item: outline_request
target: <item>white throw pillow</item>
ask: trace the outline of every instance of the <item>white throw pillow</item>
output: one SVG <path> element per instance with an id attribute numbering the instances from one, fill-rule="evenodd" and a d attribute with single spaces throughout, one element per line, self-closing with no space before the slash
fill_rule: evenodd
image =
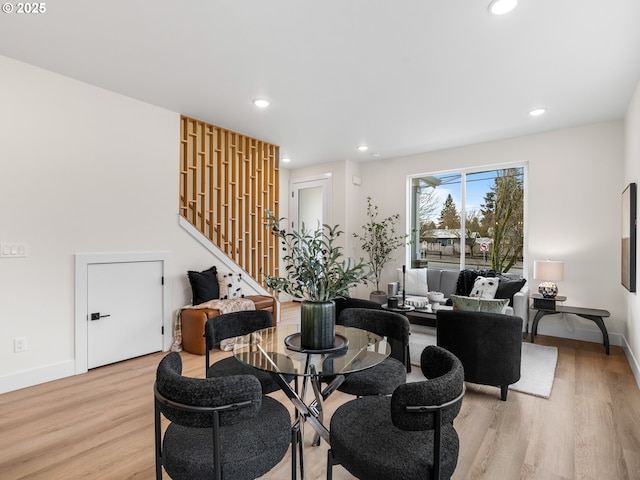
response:
<path id="1" fill-rule="evenodd" d="M 224 273 L 218 272 L 219 296 L 220 299 L 226 299 L 241 298 L 243 297 L 241 283 L 242 278 L 241 273 Z"/>
<path id="2" fill-rule="evenodd" d="M 429 291 L 427 281 L 427 268 L 419 268 L 417 269 L 407 269 L 405 274 L 406 282 L 405 291 L 406 295 L 426 296 L 428 291 Z M 401 268 L 399 268 L 398 272 L 400 288 L 399 295 L 402 291 L 403 273 Z"/>
<path id="3" fill-rule="evenodd" d="M 475 279 L 474 285 L 469 295 L 471 297 L 486 299 L 494 299 L 499 283 L 499 279 L 494 277 L 484 277 L 480 276 Z"/>

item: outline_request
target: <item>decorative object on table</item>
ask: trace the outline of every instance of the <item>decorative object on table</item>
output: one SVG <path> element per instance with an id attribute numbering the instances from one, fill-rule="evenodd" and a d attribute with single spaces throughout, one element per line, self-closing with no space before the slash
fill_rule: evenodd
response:
<path id="1" fill-rule="evenodd" d="M 444 303 L 445 301 L 445 297 L 443 293 L 441 292 L 427 292 L 427 297 L 430 303 Z"/>
<path id="2" fill-rule="evenodd" d="M 546 298 L 539 294 L 532 294 L 531 297 L 533 300 L 533 309 L 552 310 L 556 310 L 557 302 L 563 302 L 566 300 L 566 296 L 557 295 L 552 298 Z"/>
<path id="3" fill-rule="evenodd" d="M 406 297 L 406 267 L 404 264 L 402 267 L 403 280 L 402 281 L 402 300 L 401 307 L 405 307 Z"/>
<path id="4" fill-rule="evenodd" d="M 390 297 L 395 297 L 398 295 L 399 287 L 399 283 L 397 282 L 392 282 L 388 283 L 388 289 L 387 296 Z"/>
<path id="5" fill-rule="evenodd" d="M 546 298 L 554 298 L 558 293 L 558 288 L 555 282 L 563 280 L 564 272 L 564 262 L 560 261 L 555 261 L 548 260 L 544 261 L 534 261 L 534 278 L 538 280 L 543 280 L 539 285 L 538 290 L 541 295 Z"/>
<path id="6" fill-rule="evenodd" d="M 622 228 L 621 251 L 621 284 L 631 292 L 636 292 L 636 266 L 637 242 L 636 238 L 637 234 L 636 220 L 637 212 L 637 190 L 636 183 L 630 183 L 623 192 L 622 197 Z"/>
<path id="7" fill-rule="evenodd" d="M 281 223 L 287 225 L 286 218 L 277 219 L 272 212 L 267 211 L 266 222 L 271 234 L 279 238 L 283 249 L 286 253 L 282 260 L 285 265 L 286 276 L 281 277 L 264 275 L 264 281 L 267 287 L 273 290 L 284 292 L 292 296 L 303 300 L 301 307 L 301 345 L 305 348 L 317 350 L 324 348 L 333 348 L 335 339 L 335 306 L 334 299 L 349 296 L 349 289 L 359 283 L 367 283 L 370 274 L 363 258 L 356 262 L 349 258 L 343 259 L 342 248 L 333 244 L 342 233 L 338 226 L 320 225 L 314 230 L 308 230 L 303 223 L 299 231 L 288 231 L 280 228 Z"/>
<path id="8" fill-rule="evenodd" d="M 396 225 L 399 220 L 399 214 L 395 214 L 378 221 L 378 207 L 372 204 L 371 197 L 367 197 L 367 216 L 369 221 L 361 227 L 365 230 L 362 234 L 354 233 L 353 236 L 361 241 L 362 248 L 368 255 L 369 263 L 375 282 L 375 291 L 371 292 L 370 298 L 382 304 L 386 302 L 387 293 L 379 289 L 382 270 L 387 262 L 393 259 L 395 253 L 399 248 L 411 243 L 409 234 L 396 235 Z"/>
<path id="9" fill-rule="evenodd" d="M 387 307 L 390 309 L 397 309 L 399 305 L 399 299 L 396 297 L 389 297 L 387 301 Z"/>

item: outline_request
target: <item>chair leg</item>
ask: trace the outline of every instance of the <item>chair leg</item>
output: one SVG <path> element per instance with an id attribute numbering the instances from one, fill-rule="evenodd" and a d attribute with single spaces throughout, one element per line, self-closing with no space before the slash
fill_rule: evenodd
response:
<path id="1" fill-rule="evenodd" d="M 291 479 L 296 480 L 297 476 L 297 447 L 299 432 L 299 426 L 297 422 L 292 426 L 291 433 L 291 449 L 292 454 L 291 465 Z"/>
<path id="2" fill-rule="evenodd" d="M 501 390 L 501 399 L 502 401 L 506 401 L 507 400 L 508 386 L 509 385 L 502 385 L 500 386 Z"/>
<path id="3" fill-rule="evenodd" d="M 162 443 L 161 422 L 159 405 L 157 399 L 154 402 L 154 417 L 155 455 L 155 464 L 156 480 L 162 480 Z"/>
<path id="4" fill-rule="evenodd" d="M 329 449 L 327 453 L 327 466 L 326 471 L 327 469 L 327 474 L 326 479 L 328 480 L 332 480 L 332 468 L 334 464 L 334 458 L 332 449 Z"/>

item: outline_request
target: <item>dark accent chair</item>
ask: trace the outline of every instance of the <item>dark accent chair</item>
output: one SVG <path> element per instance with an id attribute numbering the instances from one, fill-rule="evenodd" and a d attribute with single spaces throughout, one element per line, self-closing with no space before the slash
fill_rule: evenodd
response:
<path id="1" fill-rule="evenodd" d="M 267 394 L 279 390 L 279 386 L 273 375 L 268 372 L 260 370 L 244 364 L 232 356 L 220 360 L 210 365 L 210 350 L 222 340 L 246 335 L 255 331 L 273 326 L 273 318 L 271 312 L 264 310 L 250 310 L 229 313 L 213 317 L 206 322 L 204 334 L 206 345 L 205 359 L 206 377 L 211 378 L 233 375 L 252 375 L 258 378 L 261 384 L 263 393 Z M 293 378 L 286 377 L 290 382 Z"/>
<path id="2" fill-rule="evenodd" d="M 427 346 L 421 354 L 421 368 L 427 380 L 407 383 L 397 387 L 392 396 L 365 397 L 350 401 L 338 408 L 332 417 L 330 428 L 330 448 L 328 452 L 327 479 L 332 480 L 332 465 L 340 464 L 357 478 L 369 480 L 400 480 L 449 479 L 457 466 L 459 450 L 459 439 L 452 422 L 460 411 L 464 390 L 464 373 L 462 364 L 454 355 L 441 347 Z"/>
<path id="3" fill-rule="evenodd" d="M 464 367 L 466 382 L 501 387 L 501 400 L 506 401 L 509 386 L 520 379 L 522 339 L 522 319 L 519 317 L 501 314 L 455 310 L 438 310 L 437 315 L 437 344 L 450 351 L 460 359 Z"/>
<path id="4" fill-rule="evenodd" d="M 179 353 L 173 352 L 164 357 L 159 364 L 154 387 L 155 405 L 154 411 L 155 425 L 156 479 L 162 480 L 162 466 L 173 480 L 190 480 L 202 478 L 239 480 L 244 479 L 254 479 L 265 474 L 281 461 L 287 451 L 291 441 L 291 419 L 288 410 L 279 402 L 262 394 L 260 383 L 255 377 L 247 375 L 208 379 L 186 377 L 182 375 L 182 361 Z M 161 414 L 171 422 L 162 437 Z"/>
<path id="5" fill-rule="evenodd" d="M 363 308 L 375 310 L 383 310 L 381 304 L 369 300 L 356 298 L 347 297 L 345 298 L 339 298 L 334 300 L 336 307 L 336 319 L 339 319 L 340 313 L 347 308 Z M 402 345 L 397 343 L 396 339 L 391 339 L 390 343 L 392 346 L 394 358 L 404 362 L 404 353 L 395 354 L 401 351 Z M 407 363 L 407 373 L 411 373 L 411 364 L 409 360 Z M 409 359 L 409 344 L 406 347 L 407 351 L 406 354 Z"/>
<path id="6" fill-rule="evenodd" d="M 357 298 L 346 297 L 344 298 L 338 298 L 334 300 L 336 307 L 335 315 L 337 320 L 339 318 L 340 314 L 344 309 L 351 308 L 364 308 L 376 310 L 382 310 L 381 304 L 369 300 Z"/>
<path id="7" fill-rule="evenodd" d="M 380 395 L 391 395 L 396 387 L 406 382 L 407 365 L 410 363 L 408 346 L 410 325 L 408 319 L 403 315 L 388 311 L 363 308 L 348 308 L 343 310 L 337 320 L 337 324 L 349 327 L 354 327 L 366 330 L 396 342 L 390 342 L 392 349 L 392 354 L 383 361 L 373 367 L 347 375 L 345 381 L 338 387 L 339 391 L 357 396 Z"/>

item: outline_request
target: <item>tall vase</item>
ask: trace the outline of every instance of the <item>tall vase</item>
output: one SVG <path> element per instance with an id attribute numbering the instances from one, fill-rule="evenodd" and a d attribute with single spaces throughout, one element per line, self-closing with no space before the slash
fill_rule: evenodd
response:
<path id="1" fill-rule="evenodd" d="M 308 349 L 319 350 L 331 348 L 334 346 L 335 338 L 335 304 L 333 301 L 321 302 L 305 301 L 301 303 L 301 346 Z"/>

